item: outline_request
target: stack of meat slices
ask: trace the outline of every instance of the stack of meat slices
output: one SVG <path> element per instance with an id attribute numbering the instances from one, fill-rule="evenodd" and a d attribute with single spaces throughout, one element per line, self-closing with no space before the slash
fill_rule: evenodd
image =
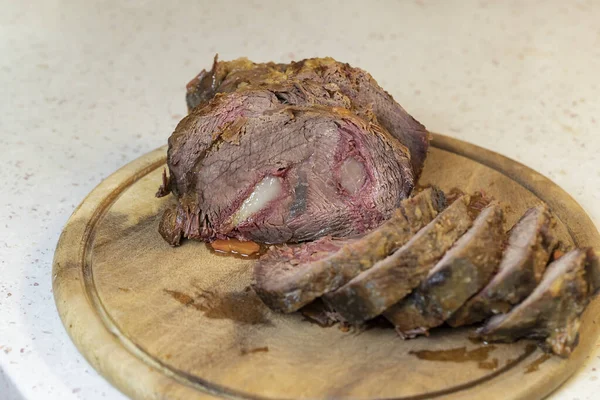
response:
<path id="1" fill-rule="evenodd" d="M 555 257 L 558 243 L 553 233 L 554 218 L 545 204 L 529 209 L 509 232 L 505 234 L 503 211 L 497 202 L 491 202 L 474 217 L 468 196 L 461 196 L 448 205 L 444 194 L 436 188 L 429 188 L 402 202 L 391 218 L 374 230 L 359 238 L 338 240 L 326 238 L 294 247 L 285 246 L 272 247 L 255 266 L 253 287 L 262 300 L 273 310 L 288 313 L 296 311 L 317 299 L 327 305 L 327 315 L 345 323 L 358 324 L 382 315 L 393 324 L 402 338 L 412 338 L 444 324 L 455 327 L 484 322 L 474 335 L 486 341 L 512 341 L 522 338 L 539 339 L 544 349 L 567 357 L 577 344 L 580 317 L 592 297 L 600 287 L 600 264 L 596 255 L 591 249 L 576 249 L 559 258 Z"/>

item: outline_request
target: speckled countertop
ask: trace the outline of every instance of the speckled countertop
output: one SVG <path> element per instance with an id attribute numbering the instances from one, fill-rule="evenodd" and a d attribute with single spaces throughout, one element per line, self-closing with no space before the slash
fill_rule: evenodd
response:
<path id="1" fill-rule="evenodd" d="M 3 150 L 0 177 L 3 186 L 0 207 L 0 399 L 118 399 L 123 397 L 94 371 L 73 347 L 57 315 L 51 291 L 51 261 L 61 229 L 76 205 L 106 176 L 135 158 L 163 144 L 185 111 L 184 84 L 210 62 L 217 51 L 223 60 L 245 55 L 252 59 L 282 61 L 328 55 L 366 69 L 416 118 L 429 128 L 486 147 L 520 161 L 552 178 L 578 200 L 600 226 L 600 1 L 341 1 L 337 2 L 219 1 L 20 1 L 0 0 L 0 144 Z M 552 399 L 595 399 L 600 388 L 600 353 L 595 352 L 582 370 L 554 395 Z"/>

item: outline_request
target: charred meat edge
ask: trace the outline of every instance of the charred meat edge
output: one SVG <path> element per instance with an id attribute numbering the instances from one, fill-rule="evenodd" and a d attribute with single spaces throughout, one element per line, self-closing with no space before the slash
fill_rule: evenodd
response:
<path id="1" fill-rule="evenodd" d="M 531 295 L 507 314 L 495 316 L 484 326 L 476 332 L 478 338 L 488 341 L 510 342 L 523 338 L 528 338 L 540 340 L 541 347 L 546 351 L 565 357 L 570 355 L 578 343 L 581 314 L 591 299 L 600 290 L 600 263 L 597 256 L 592 249 L 576 249 L 563 256 L 549 265 L 542 280 Z"/>
<path id="2" fill-rule="evenodd" d="M 493 203 L 481 212 L 471 227 L 444 256 L 430 272 L 426 280 L 406 298 L 386 311 L 384 315 L 389 321 L 393 323 L 397 331 L 402 338 L 412 338 L 420 334 L 426 334 L 429 329 L 440 325 L 473 295 L 479 291 L 490 279 L 496 271 L 501 259 L 504 234 L 502 209 L 497 203 Z"/>
<path id="3" fill-rule="evenodd" d="M 468 230 L 472 223 L 467 207 L 468 197 L 463 196 L 450 205 L 431 222 L 421 230 L 403 246 L 390 256 L 378 262 L 370 269 L 363 272 L 339 289 L 324 296 L 324 300 L 338 313 L 346 320 L 351 323 L 360 323 L 375 317 L 402 299 L 418 286 L 435 264 L 454 243 L 461 236 Z"/>
<path id="4" fill-rule="evenodd" d="M 472 324 L 481 321 L 494 314 L 505 313 L 531 293 L 542 278 L 543 273 L 553 251 L 557 245 L 557 240 L 553 232 L 555 221 L 547 205 L 543 204 L 529 209 L 512 228 L 510 232 L 507 245 L 497 273 L 481 292 L 477 294 L 461 307 L 446 323 L 454 327 Z"/>

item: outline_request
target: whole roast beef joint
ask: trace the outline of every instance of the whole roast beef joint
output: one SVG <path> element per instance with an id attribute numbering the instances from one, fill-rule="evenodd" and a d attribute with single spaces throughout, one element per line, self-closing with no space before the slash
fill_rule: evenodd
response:
<path id="1" fill-rule="evenodd" d="M 600 262 L 593 248 L 573 249 L 561 256 L 557 252 L 556 218 L 545 203 L 529 209 L 507 233 L 504 224 L 505 211 L 512 205 L 499 203 L 480 190 L 470 194 L 457 187 L 445 194 L 438 188 L 418 185 L 429 146 L 429 133 L 364 71 L 329 58 L 313 58 L 287 64 L 252 62 L 244 58 L 223 62 L 215 58 L 211 69 L 203 71 L 187 85 L 188 115 L 181 120 L 168 140 L 167 167 L 156 197 L 172 195 L 163 212 L 158 229 L 163 238 L 174 247 L 187 238 L 211 243 L 214 249 L 244 242 L 245 247 L 263 252 L 254 260 L 252 289 L 269 308 L 280 313 L 300 313 L 325 328 L 337 323 L 362 329 L 375 322 L 387 324 L 403 339 L 411 339 L 444 325 L 455 327 L 477 324 L 475 337 L 487 341 L 511 342 L 522 338 L 537 339 L 544 350 L 564 357 L 572 353 L 578 342 L 582 313 L 600 289 Z"/>
<path id="2" fill-rule="evenodd" d="M 256 64 L 244 59 L 215 63 L 210 71 L 204 71 L 188 85 L 187 99 L 190 112 L 178 125 L 169 139 L 167 164 L 169 171 L 157 195 L 174 194 L 177 203 L 165 211 L 159 232 L 173 246 L 185 238 L 208 241 L 227 237 L 269 243 L 303 242 L 326 236 L 343 237 L 367 232 L 384 222 L 411 192 L 422 168 L 430 138 L 424 127 L 410 116 L 366 72 L 327 58 L 305 60 L 288 64 Z"/>

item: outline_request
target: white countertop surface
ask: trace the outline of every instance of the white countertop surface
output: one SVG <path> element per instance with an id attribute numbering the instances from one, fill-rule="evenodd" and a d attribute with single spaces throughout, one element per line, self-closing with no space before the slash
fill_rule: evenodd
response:
<path id="1" fill-rule="evenodd" d="M 409 112 L 429 128 L 491 149 L 528 165 L 554 180 L 575 198 L 600 226 L 600 1 L 337 1 L 323 5 L 318 1 L 150 1 L 0 0 L 0 145 L 3 149 L 0 174 L 3 189 L 0 198 L 0 399 L 118 399 L 125 398 L 94 371 L 70 342 L 55 309 L 51 288 L 51 268 L 53 252 L 63 225 L 84 196 L 118 167 L 163 144 L 185 112 L 184 84 L 203 68 L 209 66 L 216 51 L 225 60 L 245 55 L 255 61 L 282 61 L 328 55 L 368 70 Z M 597 399 L 600 386 L 600 352 L 589 354 L 588 364 L 553 395 L 552 399 Z"/>

